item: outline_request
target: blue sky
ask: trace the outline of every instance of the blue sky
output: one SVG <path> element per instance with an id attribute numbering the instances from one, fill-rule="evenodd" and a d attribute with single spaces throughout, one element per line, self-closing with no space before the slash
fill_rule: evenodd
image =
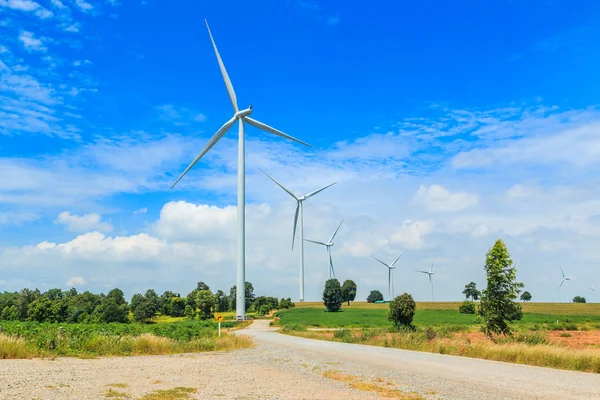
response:
<path id="1" fill-rule="evenodd" d="M 360 298 L 375 288 L 386 291 L 386 276 L 369 256 L 392 259 L 405 252 L 396 275 L 396 288 L 426 300 L 430 294 L 426 279 L 415 272 L 437 257 L 436 298 L 458 299 L 463 286 L 471 280 L 484 284 L 482 265 L 486 250 L 502 236 L 519 265 L 519 275 L 537 300 L 561 301 L 559 263 L 579 279 L 568 290 L 589 296 L 592 282 L 600 286 L 599 257 L 594 249 L 600 235 L 597 178 L 600 149 L 600 76 L 600 6 L 597 2 L 521 1 L 419 2 L 415 4 L 295 0 L 249 3 L 70 0 L 0 0 L 0 290 L 75 286 L 100 292 L 119 285 L 129 295 L 150 287 L 187 293 L 199 279 L 226 290 L 235 282 L 236 134 L 228 134 L 173 191 L 168 187 L 214 132 L 232 115 L 230 106 L 203 20 L 208 20 L 242 107 L 253 104 L 253 117 L 314 145 L 310 150 L 248 128 L 248 277 L 259 291 L 297 299 L 298 253 L 289 251 L 294 206 L 287 196 L 257 171 L 261 167 L 297 192 L 310 191 L 336 180 L 339 184 L 310 200 L 306 210 L 306 237 L 328 237 L 342 218 L 345 222 L 333 252 L 340 278 L 357 280 Z M 327 271 L 325 250 L 307 245 L 307 299 L 318 300 Z"/>

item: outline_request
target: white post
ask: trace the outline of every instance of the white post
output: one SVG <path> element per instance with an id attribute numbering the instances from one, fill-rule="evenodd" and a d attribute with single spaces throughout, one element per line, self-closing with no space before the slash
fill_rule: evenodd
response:
<path id="1" fill-rule="evenodd" d="M 219 320 L 218 325 L 218 335 L 220 338 L 221 332 L 221 323 Z"/>
<path id="2" fill-rule="evenodd" d="M 304 250 L 303 235 L 303 202 L 301 201 L 299 202 L 300 226 L 300 302 L 304 302 L 304 253 L 303 248 Z"/>
<path id="3" fill-rule="evenodd" d="M 239 118 L 238 159 L 238 178 L 237 229 L 237 270 L 236 305 L 236 319 L 241 320 L 245 320 L 245 152 L 244 125 L 243 121 Z"/>

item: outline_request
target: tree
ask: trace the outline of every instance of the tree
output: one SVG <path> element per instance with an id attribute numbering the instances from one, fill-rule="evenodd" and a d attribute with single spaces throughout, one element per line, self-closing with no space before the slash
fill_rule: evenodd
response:
<path id="1" fill-rule="evenodd" d="M 325 288 L 323 294 L 323 303 L 326 307 L 329 312 L 334 312 L 339 311 L 344 300 L 343 299 L 341 287 L 339 281 L 334 278 L 326 281 Z"/>
<path id="2" fill-rule="evenodd" d="M 471 282 L 465 286 L 465 288 L 462 293 L 465 295 L 466 299 L 470 298 L 474 301 L 478 300 L 481 295 L 481 292 L 476 288 L 476 284 L 475 282 Z"/>
<path id="3" fill-rule="evenodd" d="M 174 316 L 172 307 L 173 305 L 172 299 L 174 298 L 178 298 L 181 296 L 177 293 L 175 293 L 171 291 L 165 291 L 160 297 L 160 312 L 165 315 Z"/>
<path id="4" fill-rule="evenodd" d="M 522 312 L 521 305 L 515 302 L 516 299 L 521 289 L 524 285 L 516 280 L 516 272 L 515 268 L 511 268 L 512 261 L 505 245 L 499 238 L 486 255 L 486 260 L 485 269 L 487 276 L 487 287 L 482 292 L 479 314 L 485 324 L 484 329 L 486 336 L 491 337 L 495 334 L 512 335 L 509 323 L 522 317 Z"/>
<path id="5" fill-rule="evenodd" d="M 295 307 L 295 303 L 291 302 L 291 298 L 284 299 L 286 298 L 282 298 L 279 302 L 279 308 L 282 309 L 287 309 Z"/>
<path id="6" fill-rule="evenodd" d="M 354 281 L 350 280 L 345 280 L 341 288 L 343 300 L 350 306 L 350 302 L 355 300 L 357 290 L 357 286 Z"/>
<path id="7" fill-rule="evenodd" d="M 367 298 L 367 302 L 372 303 L 373 303 L 378 300 L 383 300 L 384 298 L 381 292 L 377 290 L 372 290 L 368 296 Z"/>
<path id="8" fill-rule="evenodd" d="M 201 281 L 197 283 L 197 286 L 196 291 L 206 290 L 210 290 L 210 287 L 205 283 Z"/>
<path id="9" fill-rule="evenodd" d="M 527 291 L 526 291 L 521 294 L 520 299 L 523 301 L 530 301 L 532 297 L 530 293 Z"/>
<path id="10" fill-rule="evenodd" d="M 255 298 L 253 285 L 249 282 L 245 282 L 245 310 L 249 310 L 252 305 L 253 305 Z M 229 302 L 229 311 L 236 311 L 236 287 L 235 285 L 230 289 Z"/>
<path id="11" fill-rule="evenodd" d="M 229 300 L 225 294 L 222 290 L 218 290 L 215 295 L 215 311 L 218 312 L 224 312 L 228 311 L 229 305 Z"/>
<path id="12" fill-rule="evenodd" d="M 392 321 L 397 327 L 405 326 L 406 327 L 411 327 L 416 308 L 416 303 L 410 294 L 406 293 L 401 294 L 403 295 L 398 296 L 391 301 L 388 316 L 388 320 Z"/>
<path id="13" fill-rule="evenodd" d="M 471 314 L 475 314 L 476 310 L 475 303 L 471 301 L 463 301 L 459 307 L 459 311 L 460 313 Z"/>
<path id="14" fill-rule="evenodd" d="M 210 290 L 199 290 L 196 295 L 196 304 L 197 306 L 199 319 L 206 320 L 212 318 L 213 316 L 212 312 L 211 312 L 215 302 L 214 296 Z"/>
<path id="15" fill-rule="evenodd" d="M 579 296 L 575 296 L 573 299 L 573 302 L 576 303 L 586 303 L 586 299 L 583 297 Z"/>

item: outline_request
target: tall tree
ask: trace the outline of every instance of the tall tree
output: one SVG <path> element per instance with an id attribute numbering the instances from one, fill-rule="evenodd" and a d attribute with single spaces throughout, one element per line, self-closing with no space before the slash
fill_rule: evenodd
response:
<path id="1" fill-rule="evenodd" d="M 334 312 L 340 310 L 343 302 L 343 298 L 340 284 L 337 279 L 333 278 L 326 281 L 326 282 L 323 294 L 323 303 L 326 307 L 329 312 Z"/>
<path id="2" fill-rule="evenodd" d="M 476 288 L 476 284 L 475 282 L 471 282 L 465 286 L 465 288 L 462 293 L 464 294 L 466 299 L 467 299 L 471 298 L 473 301 L 478 300 L 481 294 L 481 292 Z"/>
<path id="3" fill-rule="evenodd" d="M 485 269 L 487 276 L 487 286 L 482 292 L 481 301 L 479 309 L 479 313 L 485 324 L 484 329 L 487 337 L 491 337 L 495 334 L 512 335 L 509 323 L 522 317 L 522 312 L 521 305 L 515 302 L 519 294 L 521 289 L 524 285 L 516 280 L 516 270 L 512 266 L 512 261 L 505 245 L 499 238 L 486 255 L 486 260 Z"/>
<path id="4" fill-rule="evenodd" d="M 218 312 L 224 312 L 228 311 L 229 305 L 229 300 L 225 294 L 222 290 L 218 290 L 215 294 L 215 311 Z"/>
<path id="5" fill-rule="evenodd" d="M 350 302 L 355 300 L 357 290 L 357 286 L 355 282 L 352 280 L 345 280 L 341 287 L 343 299 L 350 306 Z"/>
<path id="6" fill-rule="evenodd" d="M 253 285 L 249 282 L 245 282 L 245 309 L 247 310 L 253 305 L 255 298 L 254 290 Z M 236 310 L 236 296 L 237 290 L 235 284 L 230 290 L 229 301 L 229 310 Z"/>
<path id="7" fill-rule="evenodd" d="M 214 305 L 215 301 L 214 295 L 208 290 L 199 290 L 196 295 L 196 303 L 198 310 L 198 315 L 201 320 L 205 320 L 212 317 L 212 309 Z"/>

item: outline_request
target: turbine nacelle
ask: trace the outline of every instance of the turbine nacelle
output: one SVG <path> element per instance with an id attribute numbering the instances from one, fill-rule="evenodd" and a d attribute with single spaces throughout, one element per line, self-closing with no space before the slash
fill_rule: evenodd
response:
<path id="1" fill-rule="evenodd" d="M 235 113 L 234 116 L 234 117 L 236 120 L 242 118 L 251 114 L 252 112 L 252 105 L 250 105 L 247 109 L 241 110 Z"/>

